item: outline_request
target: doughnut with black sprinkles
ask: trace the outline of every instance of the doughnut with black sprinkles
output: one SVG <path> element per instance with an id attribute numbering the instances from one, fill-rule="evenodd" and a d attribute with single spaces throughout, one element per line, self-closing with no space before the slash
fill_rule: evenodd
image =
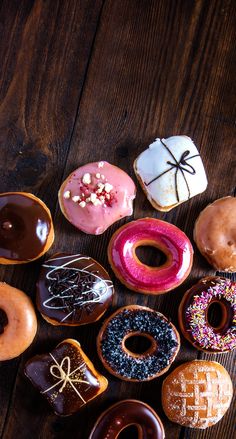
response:
<path id="1" fill-rule="evenodd" d="M 104 324 L 98 336 L 98 352 L 103 363 L 109 372 L 122 379 L 130 381 L 144 381 L 153 379 L 162 374 L 168 369 L 178 353 L 180 345 L 178 332 L 172 323 L 168 322 L 167 318 L 160 313 L 149 308 L 135 305 L 131 305 L 120 309 L 113 314 Z M 124 339 L 128 336 L 132 336 L 132 334 L 136 335 L 147 336 L 152 342 L 152 348 L 143 354 L 133 354 L 127 350 L 124 344 Z"/>

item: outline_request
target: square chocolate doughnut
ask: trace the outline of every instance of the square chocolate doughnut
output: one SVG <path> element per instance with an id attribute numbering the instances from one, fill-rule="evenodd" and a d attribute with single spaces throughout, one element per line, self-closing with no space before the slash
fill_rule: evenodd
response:
<path id="1" fill-rule="evenodd" d="M 70 415 L 78 411 L 85 404 L 106 390 L 108 383 L 106 379 L 96 371 L 93 365 L 81 349 L 79 342 L 72 339 L 67 339 L 62 342 L 50 353 L 41 355 L 37 355 L 27 362 L 25 368 L 25 373 L 32 383 L 48 401 L 57 415 L 64 416 Z"/>

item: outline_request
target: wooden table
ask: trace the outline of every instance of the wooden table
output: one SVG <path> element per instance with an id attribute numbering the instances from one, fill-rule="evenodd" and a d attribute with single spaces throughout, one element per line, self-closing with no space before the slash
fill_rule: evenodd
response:
<path id="1" fill-rule="evenodd" d="M 209 185 L 205 193 L 192 199 L 167 214 L 156 212 L 147 201 L 139 186 L 135 205 L 134 218 L 149 216 L 164 219 L 182 228 L 192 240 L 193 224 L 199 213 L 208 203 L 222 196 L 233 194 L 235 183 L 235 140 L 236 136 L 235 89 L 235 72 L 236 11 L 234 0 L 50 0 L 1 0 L 0 5 L 0 97 L 1 191 L 24 191 L 31 192 L 42 198 L 51 209 L 54 219 L 56 237 L 52 252 L 59 250 L 85 253 L 95 258 L 109 269 L 106 252 L 109 239 L 118 226 L 132 218 L 127 218 L 115 224 L 101 236 L 86 235 L 79 232 L 64 219 L 58 207 L 57 193 L 61 183 L 73 169 L 90 161 L 107 160 L 125 170 L 134 178 L 132 167 L 133 159 L 156 137 L 166 137 L 178 133 L 190 135 L 199 147 L 207 170 Z M 163 412 L 160 400 L 162 377 L 149 383 L 128 383 L 115 379 L 104 370 L 97 356 L 95 345 L 96 335 L 101 323 L 75 328 L 50 326 L 38 315 L 39 329 L 35 341 L 22 357 L 0 364 L 0 433 L 4 439 L 70 438 L 86 439 L 98 415 L 112 403 L 125 398 L 137 398 L 149 403 L 163 419 L 167 439 L 232 439 L 235 416 L 232 405 L 222 421 L 206 431 L 185 429 L 168 421 Z M 64 419 L 54 415 L 44 400 L 25 377 L 23 371 L 26 360 L 37 353 L 46 352 L 67 337 L 77 338 L 98 369 L 109 378 L 109 389 L 105 394 L 92 402 L 76 415 Z M 200 277 L 215 273 L 195 249 L 194 266 L 191 274 L 185 283 L 175 291 L 156 297 L 132 293 L 121 285 L 114 277 L 116 292 L 114 307 L 134 303 L 150 306 L 161 311 L 177 324 L 177 308 L 184 291 Z M 34 300 L 36 283 L 41 263 L 40 262 L 14 267 L 1 266 L 1 279 L 27 292 Z M 181 350 L 171 370 L 184 361 L 198 358 L 213 359 L 224 365 L 232 376 L 234 367 L 234 353 L 214 356 L 202 354 L 183 339 Z"/>

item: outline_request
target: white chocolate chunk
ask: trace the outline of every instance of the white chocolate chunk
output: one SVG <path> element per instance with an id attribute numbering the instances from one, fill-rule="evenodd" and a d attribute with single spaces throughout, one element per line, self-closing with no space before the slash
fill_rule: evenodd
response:
<path id="1" fill-rule="evenodd" d="M 84 201 L 82 201 L 79 203 L 80 207 L 84 208 L 86 206 L 86 202 Z"/>
<path id="2" fill-rule="evenodd" d="M 82 178 L 82 182 L 85 184 L 90 184 L 91 182 L 91 174 L 89 173 L 85 173 Z"/>
<path id="3" fill-rule="evenodd" d="M 104 166 L 104 162 L 100 161 L 98 164 L 98 167 L 101 168 Z"/>
<path id="4" fill-rule="evenodd" d="M 113 188 L 114 187 L 110 184 L 109 183 L 105 183 L 105 192 L 110 193 L 110 192 Z"/>
<path id="5" fill-rule="evenodd" d="M 139 155 L 135 163 L 135 170 L 141 180 L 148 198 L 152 202 L 158 205 L 162 208 L 170 208 L 187 200 L 204 191 L 207 186 L 207 180 L 203 164 L 197 148 L 191 139 L 183 135 L 178 136 L 173 136 L 166 139 L 161 139 L 157 138 L 149 147 Z"/>
<path id="6" fill-rule="evenodd" d="M 102 193 L 103 190 L 105 186 L 103 183 L 98 183 L 97 186 L 98 190 L 97 188 L 97 193 Z"/>
<path id="7" fill-rule="evenodd" d="M 68 190 L 64 192 L 63 196 L 65 199 L 69 199 L 71 195 L 71 192 Z"/>
<path id="8" fill-rule="evenodd" d="M 86 203 L 89 203 L 91 200 L 91 198 L 89 197 L 86 198 Z"/>
<path id="9" fill-rule="evenodd" d="M 73 202 L 78 202 L 80 200 L 80 196 L 73 196 L 72 199 Z"/>
<path id="10" fill-rule="evenodd" d="M 101 176 L 101 174 L 100 173 L 96 173 L 96 177 L 98 180 Z"/>

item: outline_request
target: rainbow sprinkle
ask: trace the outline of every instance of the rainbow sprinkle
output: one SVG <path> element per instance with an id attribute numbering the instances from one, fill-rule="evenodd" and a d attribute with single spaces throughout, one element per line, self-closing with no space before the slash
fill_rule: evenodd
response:
<path id="1" fill-rule="evenodd" d="M 188 330 L 191 334 L 195 342 L 203 349 L 209 349 L 217 351 L 226 351 L 234 349 L 236 346 L 236 283 L 231 282 L 229 279 L 220 279 L 215 282 L 217 283 L 212 283 L 212 286 L 201 292 L 201 294 L 193 296 L 192 304 L 187 308 L 186 313 L 187 321 L 190 329 Z M 207 310 L 211 302 L 216 299 L 219 300 L 224 299 L 229 302 L 233 312 L 233 318 L 231 327 L 224 333 L 219 333 L 215 332 L 214 328 L 209 325 L 206 320 Z"/>

